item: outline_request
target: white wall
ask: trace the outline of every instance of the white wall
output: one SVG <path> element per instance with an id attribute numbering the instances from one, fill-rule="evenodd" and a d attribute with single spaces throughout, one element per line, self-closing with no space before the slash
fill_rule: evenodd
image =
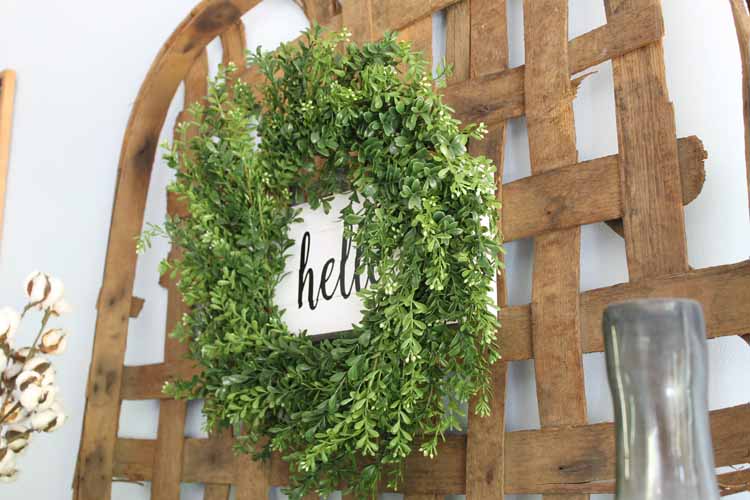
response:
<path id="1" fill-rule="evenodd" d="M 21 281 L 29 270 L 40 268 L 63 277 L 76 312 L 60 322 L 73 332 L 69 352 L 59 361 L 60 378 L 71 419 L 60 432 L 37 440 L 21 460 L 23 474 L 16 484 L 0 486 L 3 499 L 69 499 L 84 404 L 84 393 L 95 322 L 95 303 L 101 281 L 119 149 L 129 112 L 145 73 L 162 43 L 191 8 L 194 0 L 161 0 L 37 2 L 2 0 L 0 4 L 0 66 L 18 70 L 18 84 L 4 233 L 0 250 L 0 303 L 21 306 Z M 697 268 L 744 260 L 750 243 L 743 151 L 739 57 L 728 1 L 671 0 L 664 3 L 667 32 L 665 46 L 670 92 L 675 105 L 678 136 L 699 135 L 708 151 L 707 180 L 700 197 L 686 209 L 690 264 Z M 607 62 L 585 81 L 575 105 L 580 157 L 585 160 L 617 152 L 611 69 Z M 162 360 L 165 295 L 156 285 L 156 263 L 167 251 L 162 243 L 140 261 L 135 293 L 149 298 L 141 317 L 132 323 L 126 362 L 133 364 Z M 710 341 L 710 407 L 714 408 L 749 402 L 748 375 L 750 349 L 736 338 Z M 602 224 L 584 227 L 582 255 L 582 289 L 592 289 L 626 280 L 623 242 Z M 272 46 L 295 35 L 306 23 L 292 0 L 267 0 L 246 17 L 250 46 Z M 517 362 L 512 364 L 507 427 L 517 429 L 538 427 L 532 362 Z M 590 421 L 597 422 L 613 419 L 602 355 L 585 356 Z M 527 303 L 530 298 L 530 241 L 509 244 L 509 276 L 511 304 Z M 506 165 L 506 182 L 526 175 L 529 170 L 525 121 L 515 119 L 510 126 Z M 125 405 L 120 435 L 134 437 L 154 437 L 156 430 L 156 404 L 150 402 Z M 574 37 L 605 22 L 601 0 L 572 1 L 570 33 Z M 521 0 L 509 0 L 512 65 L 523 63 Z M 155 169 L 147 219 L 158 223 L 165 208 L 163 187 L 169 178 L 165 168 Z M 114 499 L 148 498 L 148 486 L 116 484 Z M 198 407 L 191 408 L 190 435 L 201 434 Z M 186 485 L 184 499 L 199 499 L 200 487 Z M 212 66 L 219 62 L 216 44 L 210 48 Z M 439 35 L 436 47 L 445 45 Z"/>

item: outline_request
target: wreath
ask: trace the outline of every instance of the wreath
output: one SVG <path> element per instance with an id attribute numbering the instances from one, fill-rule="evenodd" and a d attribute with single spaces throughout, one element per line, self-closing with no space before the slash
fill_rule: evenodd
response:
<path id="1" fill-rule="evenodd" d="M 459 428 L 466 401 L 476 396 L 475 412 L 489 414 L 490 366 L 500 358 L 496 340 L 498 321 L 492 292 L 501 250 L 492 162 L 467 153 L 467 141 L 483 138 L 484 125 L 461 127 L 433 88 L 433 80 L 424 60 L 393 34 L 363 46 L 350 43 L 348 32 L 324 33 L 316 26 L 297 43 L 283 45 L 273 53 L 256 52 L 247 56 L 265 75 L 259 103 L 249 85 L 232 77 L 233 66 L 220 70 L 203 104 L 192 107 L 193 121 L 183 124 L 166 157 L 177 176 L 169 188 L 187 203 L 190 217 L 169 217 L 164 232 L 183 251 L 180 259 L 162 263 L 162 271 L 179 276 L 179 288 L 189 309 L 174 334 L 190 343 L 190 357 L 203 368 L 201 375 L 169 384 L 165 390 L 173 397 L 203 399 L 208 428 L 234 428 L 239 450 L 265 459 L 276 450 L 290 464 L 290 498 L 297 499 L 310 492 L 326 495 L 340 488 L 360 498 L 373 497 L 382 479 L 395 489 L 403 476 L 403 461 L 416 447 L 432 458 L 446 431 Z M 349 193 L 350 204 L 341 212 L 346 234 L 361 252 L 361 269 L 376 269 L 378 280 L 362 292 L 363 320 L 350 333 L 320 341 L 289 330 L 272 298 L 284 271 L 290 223 L 299 220 L 301 200 L 328 210 L 333 193 Z"/>

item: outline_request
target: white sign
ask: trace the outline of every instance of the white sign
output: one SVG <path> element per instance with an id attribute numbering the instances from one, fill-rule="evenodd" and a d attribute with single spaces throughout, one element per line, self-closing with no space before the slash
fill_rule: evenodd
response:
<path id="1" fill-rule="evenodd" d="M 322 208 L 313 211 L 308 204 L 301 205 L 303 222 L 290 226 L 289 237 L 295 241 L 287 256 L 285 275 L 276 290 L 275 303 L 285 311 L 283 318 L 292 332 L 306 330 L 309 336 L 319 336 L 349 330 L 362 319 L 362 304 L 356 292 L 361 289 L 366 288 L 373 278 L 372 273 L 354 274 L 360 262 L 356 250 L 350 240 L 344 239 L 344 225 L 340 218 L 340 211 L 349 204 L 348 195 L 336 195 L 332 202 L 332 207 L 327 215 Z"/>

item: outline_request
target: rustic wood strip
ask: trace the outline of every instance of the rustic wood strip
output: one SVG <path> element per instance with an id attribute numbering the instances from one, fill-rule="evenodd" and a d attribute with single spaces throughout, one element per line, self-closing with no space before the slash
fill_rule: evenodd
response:
<path id="1" fill-rule="evenodd" d="M 180 360 L 164 363 L 135 366 L 124 366 L 121 396 L 123 400 L 161 399 L 165 397 L 162 392 L 163 385 L 167 382 L 177 379 L 188 379 L 200 373 L 201 369 L 191 360 Z"/>
<path id="2" fill-rule="evenodd" d="M 703 307 L 708 339 L 744 334 L 750 330 L 750 319 L 745 312 L 750 309 L 750 261 L 691 271 L 681 275 L 655 278 L 636 283 L 626 283 L 581 293 L 580 302 L 582 348 L 584 353 L 603 352 L 604 347 L 600 321 L 604 310 L 609 303 L 644 298 L 680 297 L 699 301 Z M 123 399 L 156 399 L 164 397 L 161 391 L 164 382 L 173 378 L 191 378 L 199 369 L 191 362 L 183 361 L 176 363 L 126 367 L 123 379 Z M 505 307 L 501 312 L 503 357 L 507 361 L 533 359 L 531 333 L 531 305 Z"/>
<path id="3" fill-rule="evenodd" d="M 537 430 L 509 432 L 506 436 L 506 494 L 579 494 L 610 493 L 614 492 L 615 456 L 615 427 L 613 423 L 598 424 Z M 463 494 L 465 490 L 465 470 L 466 437 L 462 435 L 449 435 L 434 460 L 415 453 L 408 458 L 406 479 L 403 489 L 411 494 L 429 494 L 436 495 Z M 186 439 L 182 482 L 202 482 L 230 484 L 236 481 L 235 474 L 246 475 L 243 470 L 235 465 L 241 457 L 236 457 L 228 445 L 209 439 Z M 750 417 L 750 404 L 712 411 L 710 418 L 717 467 L 745 463 L 750 449 L 750 435 L 746 431 L 746 423 Z M 152 455 L 156 444 L 153 440 L 120 439 L 116 443 L 115 477 L 140 481 L 149 481 L 152 474 Z M 278 455 L 274 455 L 271 464 L 271 485 L 278 486 L 288 485 L 288 468 Z"/>
<path id="4" fill-rule="evenodd" d="M 624 210 L 623 222 L 630 279 L 636 281 L 652 276 L 681 273 L 688 269 L 686 240 L 677 150 L 673 109 L 668 97 L 662 46 L 660 41 L 612 59 Z M 605 4 L 608 18 L 612 19 L 619 13 L 638 7 L 659 6 L 654 0 L 606 0 Z"/>
<path id="5" fill-rule="evenodd" d="M 129 318 L 137 318 L 140 314 L 145 304 L 145 299 L 139 297 L 133 296 L 131 299 L 131 304 L 129 314 Z"/>
<path id="6" fill-rule="evenodd" d="M 203 499 L 206 500 L 229 500 L 229 497 L 231 489 L 230 485 L 212 484 L 206 484 L 205 487 Z"/>
<path id="7" fill-rule="evenodd" d="M 610 303 L 643 298 L 653 298 L 676 297 L 692 299 L 701 303 L 705 315 L 708 339 L 733 335 L 741 335 L 750 330 L 750 320 L 745 312 L 750 309 L 750 260 L 741 263 L 691 271 L 681 275 L 651 278 L 637 283 L 627 283 L 589 291 L 582 293 L 580 298 L 582 347 L 585 353 L 603 352 L 604 348 L 601 326 L 601 319 L 605 308 Z M 515 306 L 504 309 L 501 314 L 502 322 L 503 355 L 506 360 L 523 360 L 532 358 L 531 323 L 531 306 Z"/>
<path id="8" fill-rule="evenodd" d="M 315 22 L 321 25 L 327 25 L 333 17 L 341 13 L 341 9 L 337 1 L 338 0 L 303 0 L 303 8 L 307 17 L 311 22 Z"/>
<path id="9" fill-rule="evenodd" d="M 166 399 L 160 403 L 158 430 L 154 460 L 154 476 L 152 480 L 151 497 L 155 500 L 180 500 L 180 481 L 182 476 L 183 450 L 185 435 L 185 421 L 187 410 L 187 401 Z M 168 363 L 181 360 L 185 357 L 188 351 L 187 345 L 170 336 L 189 309 L 183 301 L 175 279 L 170 279 L 167 285 L 167 301 L 165 347 L 164 362 Z M 205 50 L 200 53 L 184 80 L 184 106 L 188 107 L 208 93 L 208 58 Z M 238 31 L 242 30 L 241 37 L 244 44 L 244 31 L 239 20 L 227 32 L 230 38 L 239 38 Z M 181 252 L 179 248 L 173 247 L 172 252 L 179 260 Z M 229 51 L 225 42 L 225 54 Z"/>
<path id="10" fill-rule="evenodd" d="M 14 70 L 6 69 L 0 73 L 0 238 L 1 238 L 4 220 L 5 200 L 7 189 L 7 180 L 10 155 L 11 137 L 16 80 L 16 74 Z"/>
<path id="11" fill-rule="evenodd" d="M 141 231 L 151 171 L 159 138 L 169 106 L 179 84 L 187 74 L 198 55 L 210 41 L 261 0 L 208 0 L 199 4 L 180 25 L 156 57 L 134 103 L 122 146 L 103 282 L 99 303 L 83 426 L 76 472 L 73 482 L 75 500 L 109 500 L 111 496 L 111 482 L 120 406 L 120 389 L 136 263 L 136 237 Z"/>
<path id="12" fill-rule="evenodd" d="M 460 0 L 377 0 L 372 3 L 372 18 L 373 30 L 376 36 L 381 37 L 386 31 L 399 31 L 410 25 L 454 4 Z M 346 1 L 344 4 L 344 10 L 346 10 Z"/>
<path id="13" fill-rule="evenodd" d="M 570 74 L 575 74 L 600 63 L 660 40 L 664 33 L 660 9 L 652 6 L 641 8 L 633 8 L 610 17 L 607 24 L 570 41 L 569 54 Z M 463 83 L 447 87 L 444 92 L 444 101 L 456 110 L 457 117 L 464 122 L 483 122 L 492 124 L 523 115 L 525 111 L 524 83 L 525 65 L 473 79 Z"/>
<path id="14" fill-rule="evenodd" d="M 503 215 L 502 219 L 504 239 L 508 242 L 560 229 L 616 219 L 622 216 L 623 210 L 619 185 L 619 155 L 609 156 L 556 169 L 547 173 L 524 178 L 504 185 Z M 698 196 L 705 180 L 704 162 L 706 154 L 701 142 L 696 136 L 678 139 L 683 204 L 687 205 Z M 174 193 L 168 193 L 168 212 L 172 215 L 187 216 L 187 210 Z"/>
<path id="15" fill-rule="evenodd" d="M 507 69 L 509 54 L 507 28 L 506 0 L 470 0 L 450 7 L 447 12 L 447 60 L 457 68 L 452 83 Z M 502 359 L 492 367 L 492 384 L 493 396 L 490 417 L 480 418 L 470 410 L 477 401 L 470 401 L 466 442 L 466 480 L 465 487 L 468 500 L 504 499 L 505 477 L 505 406 L 507 375 L 507 363 Z M 483 155 L 492 160 L 496 166 L 495 181 L 497 198 L 502 204 L 504 197 L 503 180 L 505 134 L 505 123 L 501 123 L 489 130 L 486 138 L 482 141 L 472 141 L 468 147 L 473 155 Z M 497 302 L 501 308 L 507 306 L 507 291 L 504 273 L 497 273 Z"/>
<path id="16" fill-rule="evenodd" d="M 327 29 L 336 31 L 341 29 L 345 26 L 352 32 L 354 41 L 369 41 L 388 31 L 398 31 L 405 30 L 410 26 L 455 3 L 460 0 L 376 0 L 371 12 L 368 7 L 371 0 L 351 0 L 344 4 L 350 8 L 348 12 L 339 14 L 338 10 L 327 22 L 323 23 Z M 240 77 L 251 85 L 255 86 L 262 82 L 263 78 L 255 65 L 247 68 Z M 298 37 L 289 43 L 295 43 L 302 38 Z"/>
<path id="17" fill-rule="evenodd" d="M 205 485 L 204 496 L 204 500 L 229 500 L 230 490 L 230 486 L 225 484 L 213 484 L 209 483 Z M 224 446 L 231 447 L 233 438 L 231 433 L 228 429 L 220 432 L 210 432 L 210 439 L 218 442 Z"/>
<path id="18" fill-rule="evenodd" d="M 270 463 L 259 461 L 255 461 L 250 455 L 244 454 L 239 454 L 234 457 L 234 462 L 236 493 L 236 500 L 256 500 L 268 498 L 270 487 L 271 489 L 271 467 Z"/>
<path id="19" fill-rule="evenodd" d="M 372 0 L 351 0 L 343 5 L 342 12 L 342 17 L 343 27 L 347 28 L 352 34 L 352 40 L 356 43 L 361 44 L 372 40 L 375 34 L 373 25 Z"/>
<path id="20" fill-rule="evenodd" d="M 587 416 L 580 333 L 579 296 L 580 272 L 580 227 L 575 227 L 543 234 L 534 239 L 532 290 L 532 345 L 534 354 L 537 396 L 542 429 L 560 426 L 585 424 Z M 578 159 L 572 103 L 575 91 L 570 78 L 568 58 L 568 0 L 524 0 L 524 27 L 526 62 L 524 91 L 532 175 L 553 171 L 561 167 L 577 163 Z M 556 497 L 560 500 L 586 500 L 588 495 L 567 495 Z"/>
<path id="21" fill-rule="evenodd" d="M 684 139 L 678 139 L 678 159 L 680 166 L 680 176 L 682 191 L 683 204 L 687 206 L 700 192 L 705 182 L 705 172 L 704 163 L 708 156 L 701 141 L 695 135 Z M 624 231 L 622 219 L 616 219 L 605 222 L 607 225 L 619 235 L 624 238 Z"/>
<path id="22" fill-rule="evenodd" d="M 167 213 L 172 216 L 187 217 L 189 214 L 186 204 L 180 199 L 178 194 L 170 191 L 167 191 Z"/>
<path id="23" fill-rule="evenodd" d="M 452 67 L 453 73 L 449 76 L 447 81 L 448 85 L 466 81 L 470 78 L 472 62 L 471 57 L 471 0 L 463 0 L 447 8 L 445 13 L 446 17 L 446 63 Z"/>
<path id="24" fill-rule="evenodd" d="M 750 196 L 750 14 L 748 14 L 748 5 L 741 0 L 729 0 L 732 10 L 739 46 L 741 59 L 742 73 L 743 110 L 745 145 L 745 152 L 747 176 L 748 193 Z"/>
<path id="25" fill-rule="evenodd" d="M 718 479 L 721 496 L 731 495 L 746 491 L 750 491 L 750 469 L 747 468 L 720 475 Z"/>
<path id="26" fill-rule="evenodd" d="M 503 71 L 507 69 L 509 62 L 507 17 L 507 2 L 503 0 L 496 1 L 492 0 L 470 0 L 470 9 L 471 28 L 470 37 L 470 50 L 471 64 L 470 73 L 472 78 L 482 77 L 486 75 Z"/>
<path id="27" fill-rule="evenodd" d="M 428 73 L 432 66 L 432 18 L 426 17 L 404 28 L 399 34 L 399 39 L 412 42 L 412 50 L 421 53 L 427 64 Z"/>
<path id="28" fill-rule="evenodd" d="M 246 36 L 244 22 L 240 19 L 234 23 L 220 35 L 220 39 L 222 46 L 222 65 L 226 67 L 230 62 L 234 63 L 237 68 L 238 74 L 243 73 L 246 66 L 246 59 L 245 55 L 246 47 Z"/>
<path id="29" fill-rule="evenodd" d="M 527 177 L 504 185 L 503 222 L 504 238 L 508 241 L 534 236 L 550 231 L 620 218 L 624 212 L 620 188 L 619 156 L 614 155 L 559 168 L 542 174 Z M 700 141 L 695 136 L 679 140 L 681 181 L 683 203 L 687 204 L 696 198 L 702 188 L 705 177 L 704 161 L 705 157 Z"/>

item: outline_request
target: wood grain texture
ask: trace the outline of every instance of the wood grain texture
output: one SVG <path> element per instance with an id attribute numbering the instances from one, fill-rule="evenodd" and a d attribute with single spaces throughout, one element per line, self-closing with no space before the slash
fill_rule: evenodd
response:
<path id="1" fill-rule="evenodd" d="M 447 84 L 453 84 L 470 79 L 472 62 L 471 57 L 471 0 L 464 0 L 450 6 L 445 10 L 446 22 L 446 63 L 452 67 L 453 73 L 448 77 Z"/>
<path id="2" fill-rule="evenodd" d="M 579 494 L 610 493 L 614 492 L 615 459 L 615 429 L 612 423 L 598 424 L 512 432 L 506 433 L 506 448 L 505 494 Z M 443 495 L 464 493 L 466 477 L 465 472 L 466 437 L 462 435 L 450 435 L 440 446 L 438 456 L 432 460 L 417 453 L 408 458 L 406 480 L 403 488 L 409 495 L 420 494 Z M 235 474 L 244 475 L 246 470 L 236 464 L 244 459 L 234 455 L 229 446 L 209 439 L 186 439 L 182 482 L 197 482 L 230 484 L 236 482 Z M 750 452 L 750 434 L 746 433 L 747 422 L 750 417 L 750 404 L 712 411 L 710 418 L 717 467 L 743 463 Z M 116 476 L 130 480 L 149 481 L 152 475 L 152 456 L 155 445 L 154 440 L 124 439 L 117 439 L 115 469 Z M 288 469 L 278 455 L 274 455 L 270 465 L 270 483 L 274 486 L 285 486 L 288 480 Z M 724 476 L 719 476 L 720 484 Z"/>
<path id="3" fill-rule="evenodd" d="M 673 109 L 668 97 L 662 46 L 660 41 L 612 59 L 613 71 L 624 212 L 623 222 L 630 281 L 637 281 L 650 276 L 682 273 L 688 270 L 686 240 L 677 150 Z M 638 7 L 647 7 L 659 3 L 652 0 L 605 0 L 608 19 L 614 18 L 619 13 Z"/>
<path id="4" fill-rule="evenodd" d="M 152 481 L 151 496 L 152 500 L 180 500 L 180 483 L 182 475 L 182 458 L 185 435 L 185 421 L 187 410 L 187 401 L 166 399 L 161 401 L 160 406 L 156 446 L 154 457 L 154 475 Z M 177 279 L 169 279 L 167 285 L 167 310 L 166 314 L 164 362 L 168 363 L 181 360 L 185 357 L 188 351 L 187 345 L 175 339 L 171 335 L 183 317 L 189 310 L 183 302 L 177 284 Z M 203 98 L 208 93 L 208 58 L 205 49 L 196 59 L 184 80 L 184 108 L 188 108 L 194 102 Z M 170 253 L 178 260 L 181 256 L 181 249 L 173 247 Z M 241 29 L 236 22 L 226 33 L 235 33 Z M 244 44 L 244 30 L 242 34 Z"/>
<path id="5" fill-rule="evenodd" d="M 506 69 L 508 64 L 508 46 L 506 4 L 504 0 L 466 0 L 448 8 L 446 13 L 447 31 L 446 57 L 448 63 L 454 65 L 454 73 L 449 82 L 454 84 L 475 77 Z M 466 495 L 468 500 L 504 499 L 505 457 L 505 407 L 507 372 L 507 363 L 501 359 L 492 368 L 491 378 L 493 395 L 490 405 L 491 413 L 488 417 L 480 418 L 472 410 L 477 401 L 470 401 L 466 442 Z M 484 140 L 470 142 L 469 147 L 471 154 L 485 156 L 493 161 L 496 166 L 495 182 L 497 199 L 502 203 L 504 194 L 503 189 L 504 148 L 505 144 L 505 123 L 500 123 L 489 130 Z M 497 303 L 501 308 L 507 305 L 507 291 L 504 273 L 497 273 Z"/>
<path id="6" fill-rule="evenodd" d="M 676 140 L 664 79 L 659 41 L 664 33 L 659 2 L 652 0 L 608 0 L 608 24 L 568 42 L 564 32 L 563 0 L 526 0 L 527 66 L 507 70 L 507 31 L 504 0 L 350 0 L 342 13 L 334 0 L 301 0 L 307 14 L 338 30 L 347 19 L 359 24 L 362 41 L 380 37 L 385 30 L 401 30 L 400 38 L 413 40 L 417 49 L 431 54 L 431 14 L 447 7 L 447 55 L 457 66 L 445 96 L 462 118 L 491 124 L 487 140 L 469 145 L 472 152 L 490 157 L 498 164 L 498 194 L 504 205 L 502 222 L 506 240 L 536 236 L 538 254 L 562 252 L 569 261 L 579 261 L 570 251 L 571 234 L 582 224 L 627 218 L 620 225 L 629 245 L 651 233 L 634 234 L 632 228 L 643 222 L 632 217 L 635 205 L 657 214 L 657 230 L 666 242 L 685 229 L 671 214 L 696 197 L 703 185 L 705 152 L 697 137 Z M 184 78 L 191 62 L 211 38 L 222 35 L 226 61 L 239 58 L 244 45 L 239 16 L 258 2 L 250 0 L 207 0 L 201 3 L 168 41 L 154 63 L 135 104 L 123 146 L 104 281 L 98 305 L 99 314 L 75 488 L 75 500 L 108 500 L 111 477 L 155 481 L 154 498 L 174 498 L 180 482 L 207 482 L 206 500 L 226 500 L 230 483 L 238 486 L 238 499 L 267 498 L 269 486 L 288 484 L 288 467 L 277 455 L 267 465 L 231 453 L 229 439 L 183 439 L 184 408 L 165 399 L 160 388 L 170 377 L 189 377 L 199 369 L 191 362 L 175 358 L 156 365 L 122 368 L 128 317 L 137 301 L 132 297 L 135 257 L 133 238 L 140 231 L 156 141 L 178 82 Z M 656 255 L 656 274 L 648 275 L 642 259 L 629 262 L 634 282 L 579 294 L 576 277 L 550 260 L 535 263 L 534 304 L 502 309 L 504 361 L 537 357 L 540 401 L 544 401 L 543 430 L 505 433 L 503 413 L 507 363 L 497 364 L 492 377 L 496 395 L 491 419 L 470 418 L 467 436 L 449 436 L 434 461 L 418 455 L 408 458 L 404 491 L 409 499 L 432 499 L 465 492 L 469 499 L 501 499 L 504 493 L 562 495 L 571 498 L 614 491 L 614 441 L 612 424 L 572 425 L 581 414 L 579 402 L 571 409 L 548 404 L 559 402 L 552 375 L 568 374 L 568 362 L 579 363 L 581 352 L 602 352 L 601 313 L 609 302 L 634 298 L 677 296 L 698 299 L 704 306 L 709 337 L 746 334 L 750 329 L 750 262 L 695 271 L 680 267 L 679 251 L 666 255 L 660 243 L 641 243 L 647 255 Z M 577 88 L 570 76 L 612 57 L 622 68 L 616 75 L 620 154 L 585 162 L 577 162 L 570 104 Z M 750 437 L 746 431 L 750 405 L 711 412 L 717 466 L 746 462 L 750 451 Z M 504 120 L 528 114 L 533 176 L 502 186 Z M 163 411 L 158 440 L 116 439 L 120 399 L 161 399 Z M 633 200 L 633 186 L 641 186 L 655 171 L 658 179 L 649 196 L 660 200 Z M 255 68 L 243 68 L 241 77 L 254 84 L 261 80 Z M 572 313 L 580 324 L 578 344 L 569 337 Z M 188 215 L 177 199 L 168 199 L 169 212 Z M 720 482 L 739 481 L 743 476 L 732 473 L 721 476 Z M 621 183 L 621 172 L 635 170 L 638 175 Z M 501 277 L 497 298 L 504 304 L 505 288 Z M 580 384 L 574 380 L 575 394 L 582 394 Z M 574 304 L 577 316 L 565 304 Z"/>
<path id="7" fill-rule="evenodd" d="M 320 25 L 325 25 L 329 23 L 332 18 L 341 13 L 341 9 L 337 0 L 303 0 L 302 5 L 307 18 L 312 22 L 316 22 Z"/>
<path id="8" fill-rule="evenodd" d="M 745 491 L 750 491 L 750 469 L 744 468 L 719 476 L 719 485 L 721 496 L 733 495 Z"/>
<path id="9" fill-rule="evenodd" d="M 230 490 L 230 486 L 226 484 L 213 484 L 209 483 L 205 485 L 204 496 L 204 500 L 229 500 Z M 231 432 L 228 429 L 220 432 L 210 432 L 210 440 L 215 442 L 220 446 L 231 447 L 233 439 Z"/>
<path id="10" fill-rule="evenodd" d="M 133 296 L 131 299 L 131 303 L 129 315 L 130 318 L 137 318 L 140 314 L 145 304 L 145 299 L 139 297 Z"/>
<path id="11" fill-rule="evenodd" d="M 426 17 L 405 28 L 399 34 L 399 39 L 412 42 L 412 51 L 421 53 L 423 58 L 428 62 L 427 68 L 431 68 L 433 52 L 432 35 L 432 21 L 431 17 Z"/>
<path id="12" fill-rule="evenodd" d="M 372 0 L 372 19 L 374 33 L 379 37 L 387 31 L 399 31 L 408 26 L 454 4 L 460 0 Z M 343 2 L 345 11 L 348 2 Z"/>
<path id="13" fill-rule="evenodd" d="M 267 462 L 257 461 L 253 460 L 251 456 L 246 454 L 239 454 L 234 457 L 234 463 L 235 475 L 234 482 L 236 486 L 236 500 L 250 500 L 267 499 L 271 485 L 271 464 Z"/>
<path id="14" fill-rule="evenodd" d="M 580 226 L 539 235 L 534 241 L 532 288 L 532 341 L 539 413 L 542 429 L 567 425 L 577 425 L 586 423 L 586 403 L 580 334 L 579 297 L 580 271 Z M 548 172 L 577 162 L 576 136 L 572 103 L 576 91 L 570 79 L 568 56 L 568 0 L 524 0 L 524 25 L 526 62 L 524 91 L 532 175 Z M 561 500 L 586 500 L 586 494 L 555 497 Z"/>
<path id="15" fill-rule="evenodd" d="M 653 6 L 640 7 L 619 12 L 610 18 L 608 23 L 570 41 L 568 62 L 570 74 L 575 74 L 614 57 L 619 56 L 660 40 L 664 33 L 660 9 Z M 465 122 L 482 122 L 492 124 L 523 115 L 525 111 L 525 65 L 514 68 L 475 78 L 446 88 L 444 92 L 444 101 L 456 111 L 456 117 Z"/>
<path id="16" fill-rule="evenodd" d="M 206 500 L 229 500 L 229 497 L 231 489 L 230 485 L 212 484 L 207 484 L 205 487 L 203 499 Z"/>
<path id="17" fill-rule="evenodd" d="M 161 399 L 165 397 L 162 391 L 163 385 L 167 382 L 182 378 L 189 378 L 200 373 L 200 367 L 196 366 L 195 362 L 188 360 L 179 360 L 166 363 L 134 366 L 125 366 L 123 371 L 121 399 L 129 400 Z"/>
<path id="18" fill-rule="evenodd" d="M 2 231 L 4 222 L 5 202 L 7 187 L 7 180 L 10 155 L 11 137 L 16 81 L 16 74 L 14 70 L 7 69 L 0 72 L 0 239 L 2 236 Z"/>
<path id="19" fill-rule="evenodd" d="M 246 40 L 245 27 L 242 20 L 238 20 L 220 35 L 220 39 L 222 47 L 222 65 L 226 67 L 230 62 L 235 64 L 239 75 L 243 72 L 246 66 L 246 59 L 245 55 L 246 47 Z"/>
<path id="20" fill-rule="evenodd" d="M 701 303 L 704 311 L 708 339 L 743 334 L 750 330 L 750 320 L 746 313 L 750 308 L 750 260 L 736 264 L 696 270 L 680 275 L 649 278 L 637 283 L 626 283 L 581 293 L 580 302 L 582 348 L 584 353 L 603 352 L 604 344 L 601 329 L 601 319 L 605 308 L 610 303 L 643 298 L 654 298 L 677 297 L 696 300 Z M 504 309 L 501 314 L 504 358 L 509 361 L 533 358 L 531 334 L 531 306 L 512 306 Z"/>
<path id="21" fill-rule="evenodd" d="M 87 390 L 87 398 L 76 472 L 73 482 L 75 500 L 109 500 L 120 406 L 120 389 L 136 263 L 136 237 L 141 231 L 152 166 L 159 138 L 169 106 L 180 82 L 184 79 L 196 58 L 209 42 L 256 4 L 260 0 L 207 0 L 198 5 L 180 25 L 161 50 L 154 61 L 134 103 L 122 146 L 103 282 L 99 300 L 94 343 Z"/>
<path id="22" fill-rule="evenodd" d="M 517 180 L 504 186 L 503 220 L 503 231 L 506 241 L 534 236 L 551 231 L 620 218 L 624 212 L 620 188 L 620 157 L 613 155 L 555 169 L 551 171 Z M 687 205 L 700 194 L 705 178 L 704 160 L 705 153 L 699 140 L 694 137 L 679 139 L 682 202 Z"/>
<path id="23" fill-rule="evenodd" d="M 581 294 L 580 301 L 582 348 L 585 353 L 603 351 L 603 338 L 601 332 L 601 318 L 606 305 L 613 302 L 643 298 L 683 297 L 699 301 L 703 306 L 709 338 L 746 334 L 750 329 L 750 320 L 745 313 L 750 307 L 750 260 L 741 263 L 691 271 L 678 276 L 658 277 L 637 283 L 627 283 L 588 291 Z M 163 397 L 161 390 L 163 383 L 174 378 L 189 378 L 200 370 L 193 362 L 184 360 L 172 363 L 125 367 L 123 374 L 122 399 L 155 399 Z M 533 359 L 531 333 L 531 305 L 505 307 L 501 312 L 503 356 L 506 361 Z"/>
<path id="24" fill-rule="evenodd" d="M 342 12 L 342 19 L 343 27 L 347 28 L 352 34 L 352 41 L 359 44 L 372 40 L 375 34 L 373 23 L 373 15 L 372 8 L 373 0 L 351 0 L 343 5 Z"/>

